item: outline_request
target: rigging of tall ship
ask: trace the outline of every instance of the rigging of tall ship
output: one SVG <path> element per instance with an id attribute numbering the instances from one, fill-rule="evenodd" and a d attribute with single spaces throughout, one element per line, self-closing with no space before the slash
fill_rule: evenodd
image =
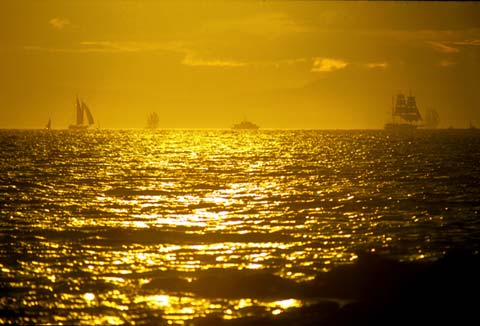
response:
<path id="1" fill-rule="evenodd" d="M 69 129 L 74 130 L 81 130 L 86 129 L 93 124 L 94 124 L 94 120 L 90 110 L 88 106 L 85 104 L 83 100 L 79 100 L 77 96 L 76 101 L 75 109 L 76 119 L 76 123 L 69 126 Z M 86 116 L 87 120 L 88 121 L 85 121 L 84 116 Z"/>
<path id="2" fill-rule="evenodd" d="M 392 99 L 392 122 L 385 124 L 385 130 L 392 131 L 412 131 L 417 129 L 419 123 L 422 119 L 418 108 L 416 102 L 415 96 L 410 95 L 406 96 L 402 93 L 399 93 L 396 97 Z"/>
<path id="3" fill-rule="evenodd" d="M 424 127 L 428 129 L 435 129 L 438 127 L 440 118 L 438 112 L 433 108 L 427 108 L 426 113 L 425 111 Z"/>

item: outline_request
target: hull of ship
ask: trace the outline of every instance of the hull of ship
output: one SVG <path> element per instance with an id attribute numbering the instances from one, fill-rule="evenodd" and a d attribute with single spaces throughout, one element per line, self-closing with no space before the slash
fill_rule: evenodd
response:
<path id="1" fill-rule="evenodd" d="M 233 126 L 232 129 L 235 130 L 257 130 L 260 128 L 256 127 L 241 127 Z"/>
<path id="2" fill-rule="evenodd" d="M 417 130 L 417 125 L 409 124 L 401 124 L 387 123 L 384 128 L 385 131 L 396 132 L 413 132 Z"/>
<path id="3" fill-rule="evenodd" d="M 243 123 L 236 124 L 232 126 L 232 129 L 237 130 L 255 130 L 259 129 L 259 125 L 258 127 L 256 124 L 248 122 L 241 122 Z"/>
<path id="4" fill-rule="evenodd" d="M 70 125 L 69 128 L 71 130 L 84 130 L 88 128 L 88 125 Z"/>

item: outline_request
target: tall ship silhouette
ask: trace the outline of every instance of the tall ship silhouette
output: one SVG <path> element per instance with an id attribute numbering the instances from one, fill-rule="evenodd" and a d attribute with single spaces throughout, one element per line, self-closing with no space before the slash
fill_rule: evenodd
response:
<path id="1" fill-rule="evenodd" d="M 76 99 L 75 111 L 76 119 L 76 123 L 69 126 L 69 129 L 74 130 L 82 130 L 86 129 L 93 124 L 94 124 L 94 120 L 90 110 L 89 107 L 85 104 L 83 100 L 79 100 L 78 96 Z M 86 116 L 86 120 L 85 122 L 84 116 Z"/>
<path id="2" fill-rule="evenodd" d="M 406 96 L 402 93 L 399 93 L 396 97 L 392 99 L 392 122 L 386 123 L 384 129 L 390 131 L 413 131 L 417 129 L 419 123 L 422 119 L 418 108 L 416 102 L 415 96 L 410 95 Z"/>

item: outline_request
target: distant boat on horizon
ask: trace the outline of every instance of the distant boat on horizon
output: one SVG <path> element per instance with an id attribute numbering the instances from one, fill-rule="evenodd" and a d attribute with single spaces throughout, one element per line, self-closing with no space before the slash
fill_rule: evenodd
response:
<path id="1" fill-rule="evenodd" d="M 243 121 L 237 124 L 232 125 L 232 129 L 239 130 L 255 130 L 259 129 L 259 126 L 254 123 L 244 119 Z"/>
<path id="2" fill-rule="evenodd" d="M 410 95 L 406 96 L 402 93 L 399 93 L 396 98 L 392 98 L 392 109 L 391 113 L 392 117 L 392 122 L 385 124 L 384 129 L 387 131 L 410 132 L 416 130 L 418 126 L 418 122 L 423 120 L 417 106 L 415 96 Z"/>
<path id="3" fill-rule="evenodd" d="M 51 130 L 51 119 L 50 117 L 45 127 L 46 130 Z"/>
<path id="4" fill-rule="evenodd" d="M 153 112 L 148 116 L 147 121 L 147 128 L 150 129 L 157 129 L 159 125 L 159 118 L 157 113 L 155 112 Z"/>
<path id="5" fill-rule="evenodd" d="M 433 108 L 428 108 L 425 113 L 425 120 L 424 118 L 425 123 L 423 127 L 427 128 L 428 129 L 435 129 L 438 127 L 439 121 L 440 120 L 438 112 Z"/>
<path id="6" fill-rule="evenodd" d="M 76 124 L 69 125 L 69 129 L 74 130 L 82 130 L 86 129 L 93 124 L 94 124 L 94 120 L 90 110 L 88 106 L 85 104 L 83 100 L 79 100 L 77 96 L 76 101 L 75 109 L 76 119 Z M 87 120 L 88 124 L 84 123 L 84 115 L 86 115 Z"/>

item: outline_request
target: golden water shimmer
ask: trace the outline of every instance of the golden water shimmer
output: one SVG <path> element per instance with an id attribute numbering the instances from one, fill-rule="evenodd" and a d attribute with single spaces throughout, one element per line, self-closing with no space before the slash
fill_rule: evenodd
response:
<path id="1" fill-rule="evenodd" d="M 480 138 L 477 132 L 465 130 L 420 131 L 411 135 L 395 136 L 379 131 L 279 131 L 182 130 L 160 131 L 5 131 L 0 131 L 1 156 L 0 211 L 0 283 L 2 287 L 0 323 L 67 324 L 146 324 L 185 325 L 196 318 L 214 314 L 224 319 L 263 315 L 278 316 L 290 309 L 317 302 L 318 298 L 302 296 L 290 289 L 312 280 L 320 273 L 339 265 L 355 262 L 359 251 L 374 251 L 401 260 L 434 260 L 452 248 L 479 248 L 479 218 Z"/>

